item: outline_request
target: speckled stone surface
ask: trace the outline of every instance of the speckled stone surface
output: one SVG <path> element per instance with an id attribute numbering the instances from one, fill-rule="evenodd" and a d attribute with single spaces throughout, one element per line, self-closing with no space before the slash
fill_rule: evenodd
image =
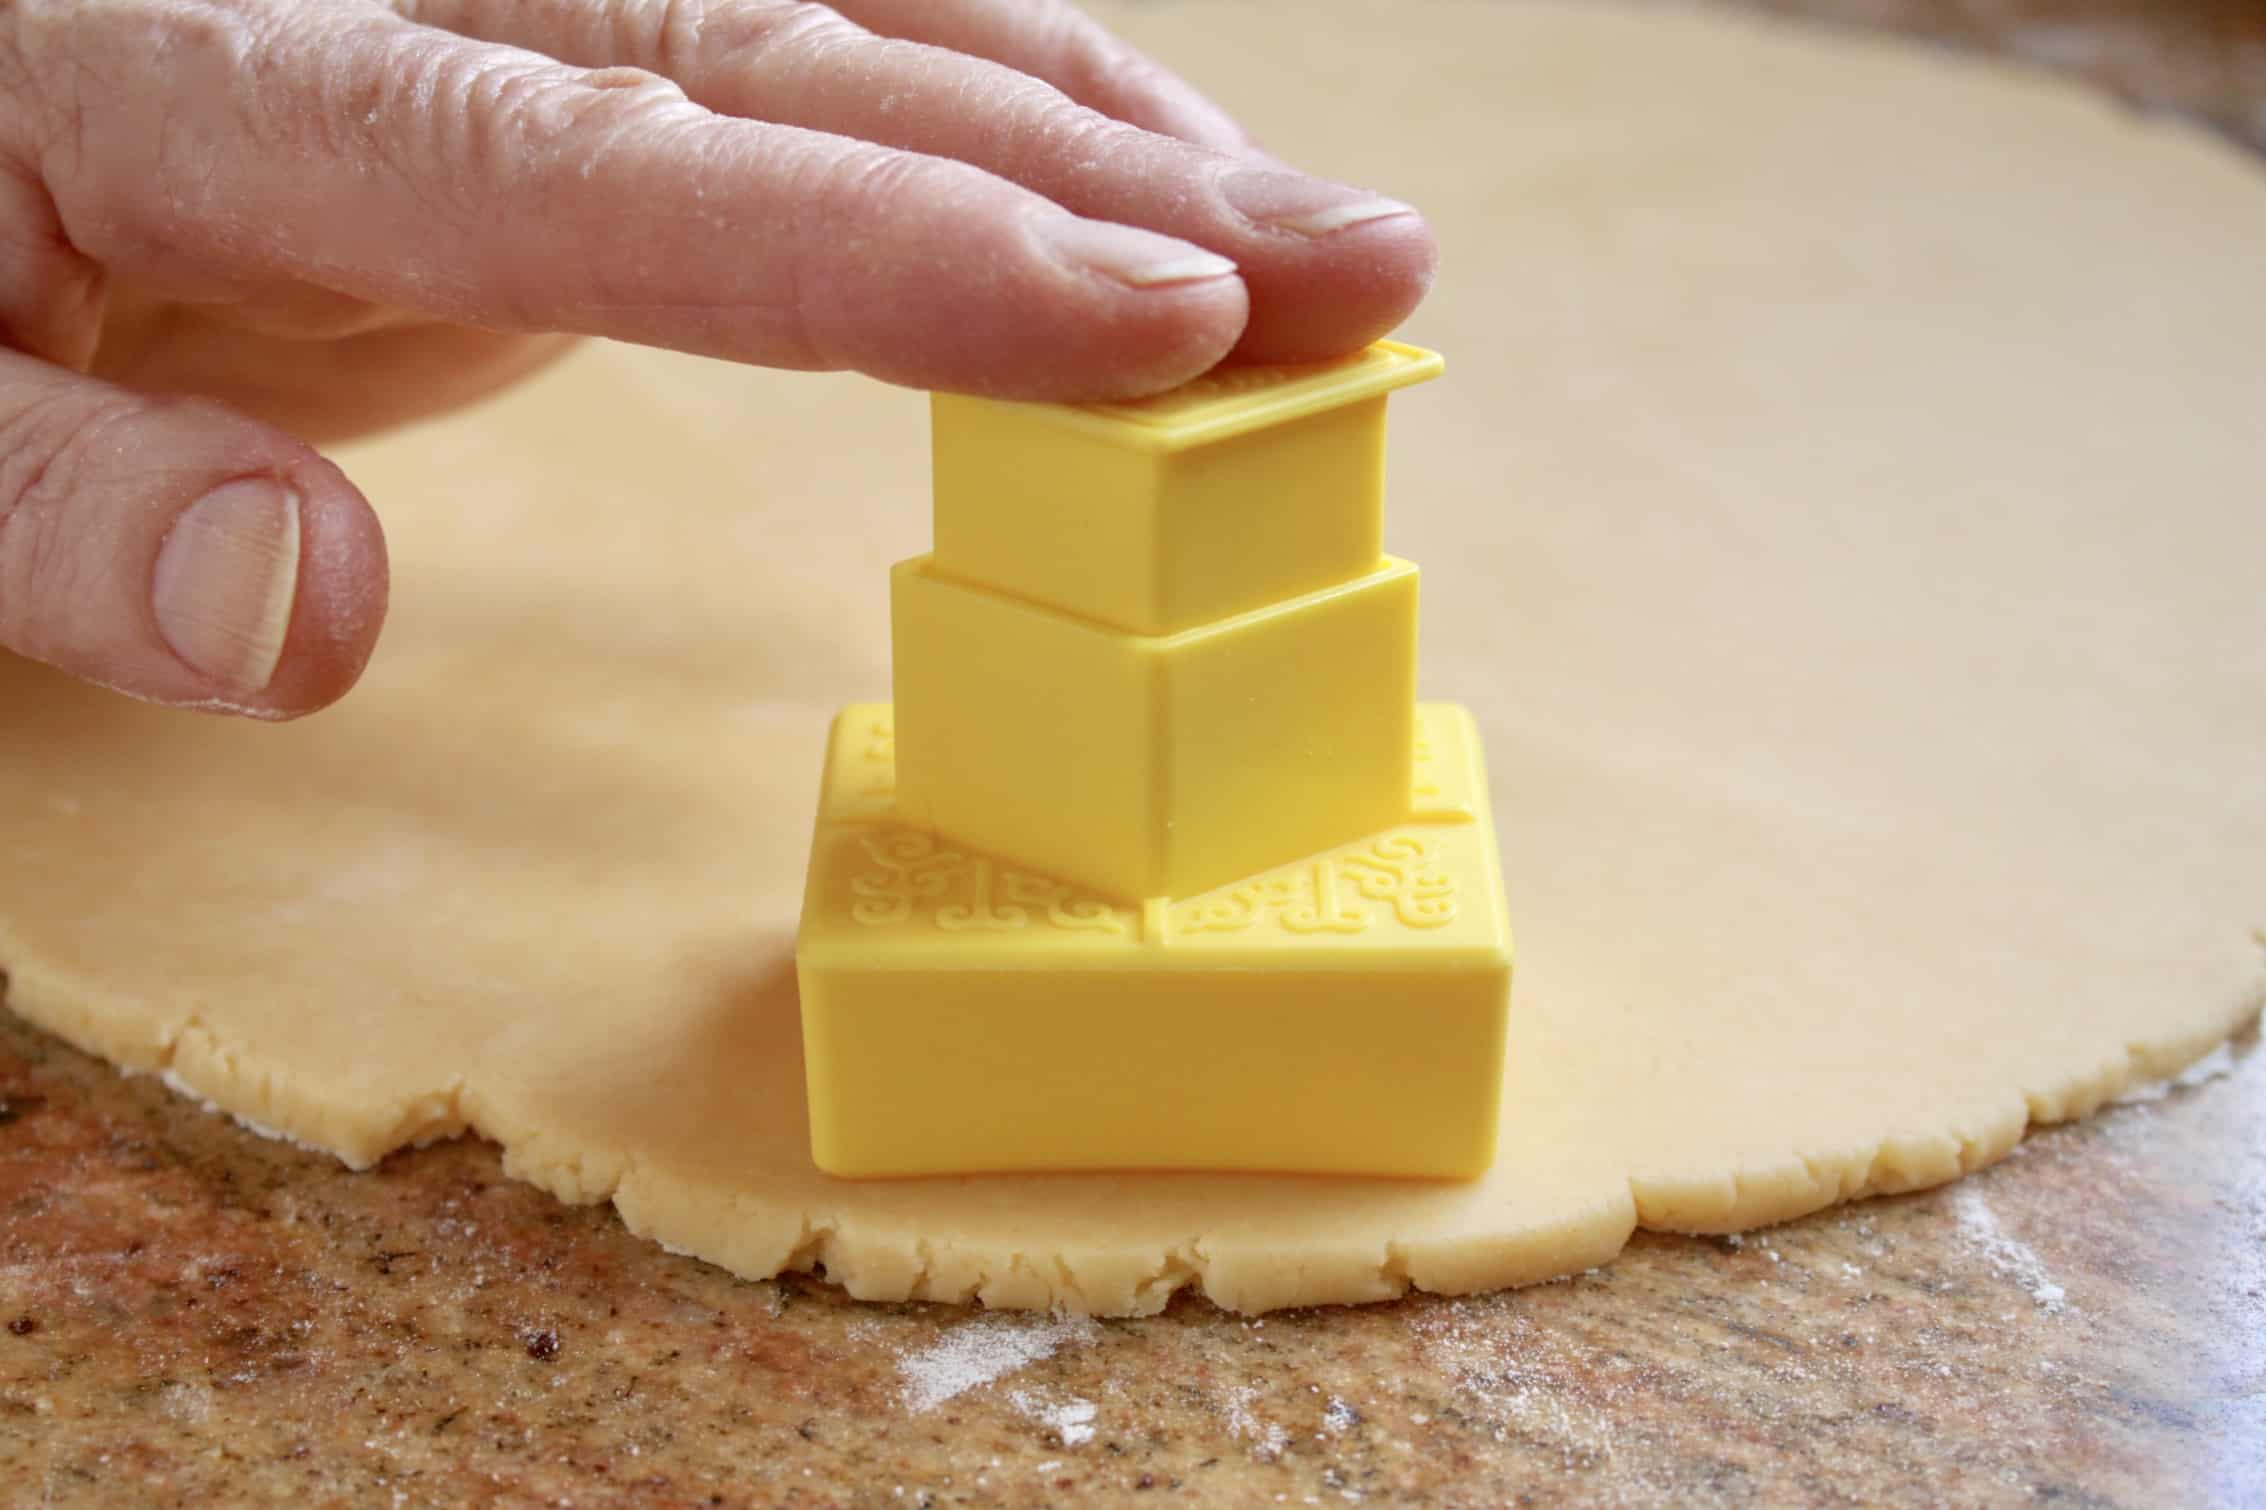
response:
<path id="1" fill-rule="evenodd" d="M 0 1013 L 0 1504 L 708 1504 L 1385 1503 L 2266 1504 L 2266 1058 L 2250 1039 L 2179 1086 L 2028 1140 L 2008 1162 L 1948 1190 L 1848 1207 L 1738 1241 L 1639 1237 L 1609 1270 L 1513 1294 L 1240 1319 L 1184 1298 L 1155 1320 L 1099 1323 L 850 1302 L 818 1280 L 747 1283 L 631 1238 L 608 1212 L 567 1209 L 504 1176 L 492 1147 L 461 1142 L 398 1156 L 367 1176 L 253 1136 L 144 1080 L 129 1080 Z M 1758 4 L 2010 50 L 2266 142 L 2266 7 L 2243 0 L 1760 0 Z"/>
<path id="2" fill-rule="evenodd" d="M 1516 1293 L 1238 1318 L 1184 1298 L 1155 1320 L 1104 1322 L 851 1302 L 816 1279 L 747 1283 L 631 1238 L 605 1210 L 565 1208 L 504 1176 L 492 1147 L 461 1142 L 396 1156 L 368 1175 L 271 1143 L 0 1016 L 0 1502 L 1034 1505 L 1093 1497 L 1307 1504 L 2055 1502 L 2135 1506 L 2257 1503 L 2266 1483 L 2266 1055 L 2242 1043 L 2183 1087 L 2032 1138 L 2007 1162 L 1949 1190 L 1849 1207 L 1736 1241 L 1640 1237 L 1608 1270 Z"/>

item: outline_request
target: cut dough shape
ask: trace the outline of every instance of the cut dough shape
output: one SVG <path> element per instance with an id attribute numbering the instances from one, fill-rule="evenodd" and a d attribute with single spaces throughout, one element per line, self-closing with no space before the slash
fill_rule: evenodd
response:
<path id="1" fill-rule="evenodd" d="M 1428 563 L 1424 696 L 1472 704 L 1486 734 L 1520 954 L 1501 1163 L 1471 1186 L 1233 1177 L 1067 1177 L 832 1184 L 808 1164 L 789 951 L 827 716 L 840 701 L 887 695 L 885 566 L 926 539 L 922 398 L 850 379 L 768 375 L 644 353 L 595 349 L 504 402 L 345 457 L 389 519 L 398 585 L 388 638 L 361 691 L 333 713 L 281 729 L 137 707 L 18 662 L 0 669 L 0 965 L 30 1020 L 356 1163 L 468 1126 L 504 1144 L 510 1169 L 574 1202 L 613 1198 L 631 1228 L 753 1276 L 817 1262 L 855 1294 L 1149 1312 L 1186 1284 L 1242 1310 L 1534 1281 L 1606 1260 L 1637 1225 L 1726 1231 L 1955 1176 L 2134 1080 L 2172 1072 L 2256 1013 L 2266 904 L 2266 600 L 2257 571 L 2266 452 L 2266 175 L 2225 147 L 2049 83 L 1899 47 L 1668 12 L 1330 2 L 1302 9 L 1292 47 L 1277 11 L 1209 4 L 1105 13 L 1239 106 L 1277 148 L 1433 208 L 1449 274 L 1409 336 L 1448 351 L 1450 375 L 1395 415 L 1393 548 Z"/>

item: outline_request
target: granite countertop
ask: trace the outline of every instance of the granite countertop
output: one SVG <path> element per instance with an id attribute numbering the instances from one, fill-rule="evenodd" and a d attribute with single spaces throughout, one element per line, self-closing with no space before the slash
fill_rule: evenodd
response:
<path id="1" fill-rule="evenodd" d="M 607 1210 L 568 1209 L 504 1176 L 493 1147 L 464 1141 L 399 1155 L 369 1175 L 257 1138 L 142 1079 L 129 1079 L 0 1013 L 0 1502 L 180 1504 L 295 1498 L 313 1503 L 1016 1504 L 1156 1497 L 1239 1503 L 1882 1502 L 2258 1503 L 2266 1499 L 2266 1059 L 2251 1036 L 2182 1079 L 2080 1125 L 2038 1132 L 2002 1165 L 1947 1190 L 1869 1202 L 1735 1240 L 1641 1236 L 1606 1270 L 1515 1293 L 1239 1318 L 1185 1298 L 1149 1321 L 1105 1322 L 855 1303 L 815 1278 L 748 1283 L 631 1238 Z M 2248 0 L 1760 0 L 1759 8 L 1894 26 L 2084 72 L 2144 102 L 2187 110 L 2266 146 L 2266 11 Z"/>
<path id="2" fill-rule="evenodd" d="M 463 1141 L 396 1156 L 368 1176 L 269 1142 L 0 1016 L 0 1500 L 180 1504 L 295 1498 L 321 1503 L 1025 1504 L 1147 1494 L 1234 1503 L 1809 1502 L 2064 1500 L 2079 1505 L 2237 1504 L 2266 1486 L 2266 1057 L 2247 1041 L 2149 1098 L 2032 1138 L 2006 1163 L 1947 1190 L 1864 1203 L 1735 1240 L 1642 1236 L 1607 1269 L 1515 1293 L 1237 1318 L 1183 1297 L 1157 1319 L 1106 1322 L 850 1301 L 818 1279 L 749 1283 L 632 1238 L 605 1209 L 569 1209 L 503 1175 L 493 1147 Z"/>

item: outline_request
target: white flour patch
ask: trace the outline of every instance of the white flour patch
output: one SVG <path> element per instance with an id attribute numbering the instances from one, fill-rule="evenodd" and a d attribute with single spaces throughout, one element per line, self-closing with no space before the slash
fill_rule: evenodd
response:
<path id="1" fill-rule="evenodd" d="M 1949 1200 L 1962 1235 L 1991 1268 L 2029 1293 L 2037 1307 L 2051 1315 L 2068 1310 L 2065 1290 L 2052 1280 L 2033 1248 L 2005 1232 L 1980 1189 L 1970 1182 L 1955 1187 Z"/>
<path id="2" fill-rule="evenodd" d="M 1061 1402 L 1036 1392 L 1016 1390 L 1010 1393 L 1009 1401 L 1017 1411 L 1051 1429 L 1065 1448 L 1075 1448 L 1092 1440 L 1095 1434 L 1096 1407 L 1092 1402 L 1076 1398 Z"/>
<path id="3" fill-rule="evenodd" d="M 906 1381 L 902 1397 L 911 1412 L 918 1415 L 966 1392 L 1048 1357 L 1067 1345 L 1092 1343 L 1101 1333 L 1092 1318 L 1067 1316 L 1030 1318 L 1001 1315 L 980 1318 L 953 1329 L 928 1347 L 897 1360 L 897 1368 Z"/>
<path id="4" fill-rule="evenodd" d="M 1253 1455 L 1263 1461 L 1274 1461 L 1289 1444 L 1288 1431 L 1278 1424 L 1261 1421 L 1250 1408 L 1260 1392 L 1255 1386 L 1237 1386 L 1226 1394 L 1223 1412 L 1230 1435 L 1251 1442 Z"/>
<path id="5" fill-rule="evenodd" d="M 2221 1043 L 2171 1079 L 2135 1084 L 2111 1099 L 2113 1105 L 2145 1104 L 2164 1100 L 2176 1090 L 2190 1089 L 2230 1075 L 2235 1067 L 2230 1044 Z"/>
<path id="6" fill-rule="evenodd" d="M 327 1157 L 336 1157 L 325 1150 L 297 1139 L 286 1133 L 238 1113 L 231 1112 L 200 1093 L 171 1069 L 167 1068 L 157 1073 L 161 1083 L 174 1094 L 197 1104 L 206 1114 L 225 1117 L 247 1132 L 264 1139 L 285 1144 L 305 1152 L 321 1154 Z"/>
<path id="7" fill-rule="evenodd" d="M 1335 1435 L 1350 1429 L 1360 1421 L 1359 1415 L 1350 1404 L 1341 1398 L 1332 1396 L 1327 1402 L 1322 1416 L 1324 1432 Z"/>
<path id="8" fill-rule="evenodd" d="M 1564 1472 L 1581 1474 L 1582 1501 L 1607 1506 L 1644 1506 L 1681 1503 L 1688 1488 L 1658 1452 L 1622 1449 L 1622 1433 L 1641 1423 L 1655 1387 L 1644 1382 L 1642 1364 L 1589 1343 L 1580 1334 L 1546 1322 L 1538 1324 L 1525 1304 L 1497 1297 L 1477 1297 L 1412 1306 L 1409 1323 L 1422 1363 L 1454 1383 L 1460 1431 L 1499 1443 L 1519 1439 L 1523 1450 L 1554 1455 Z M 1427 1425 L 1429 1412 L 1410 1415 L 1412 1425 Z"/>

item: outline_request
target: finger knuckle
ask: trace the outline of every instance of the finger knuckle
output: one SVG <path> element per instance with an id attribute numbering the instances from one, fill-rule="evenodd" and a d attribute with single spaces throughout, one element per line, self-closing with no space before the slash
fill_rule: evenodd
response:
<path id="1" fill-rule="evenodd" d="M 795 173 L 790 189 L 809 217 L 788 243 L 790 342 L 798 366 L 829 369 L 856 365 L 872 329 L 888 322 L 876 313 L 894 297 L 910 264 L 900 226 L 906 205 L 915 201 L 942 207 L 989 184 L 988 176 L 971 167 L 878 146 L 860 145 L 818 156 Z M 982 249 L 970 246 L 963 251 L 973 266 L 986 261 Z"/>
<path id="2" fill-rule="evenodd" d="M 1046 85 L 1033 83 L 1037 91 L 1015 115 L 1022 127 L 1004 142 L 1008 155 L 1002 162 L 1009 177 L 1021 180 L 1055 182 L 1105 171 L 1126 160 L 1125 153 L 1141 151 L 1143 133 L 1139 129 L 1077 102 Z"/>
<path id="3" fill-rule="evenodd" d="M 828 217 L 837 227 L 853 233 L 856 227 L 883 223 L 889 208 L 905 202 L 916 190 L 931 198 L 950 187 L 945 181 L 963 171 L 972 177 L 980 176 L 978 170 L 885 147 L 862 144 L 828 160 L 819 169 L 812 187 L 814 202 L 827 206 Z"/>
<path id="4" fill-rule="evenodd" d="M 598 150 L 627 135 L 644 136 L 651 131 L 695 118 L 699 113 L 678 84 L 662 76 L 639 69 L 616 67 L 551 82 L 523 96 L 526 132 L 537 140 L 549 139 L 570 147 L 579 156 Z"/>
<path id="5" fill-rule="evenodd" d="M 1044 113 L 1044 129 L 1049 142 L 1066 160 L 1099 162 L 1108 160 L 1119 149 L 1136 147 L 1142 134 L 1139 130 L 1101 112 L 1063 97 L 1051 103 Z"/>
<path id="6" fill-rule="evenodd" d="M 109 450 L 108 438 L 143 408 L 145 401 L 125 393 L 101 394 L 96 397 L 70 391 L 35 400 L 0 419 L 0 521 L 12 519 L 29 505 L 72 494 L 87 481 L 97 457 Z"/>
<path id="7" fill-rule="evenodd" d="M 471 161 L 459 179 L 542 206 L 574 200 L 607 203 L 609 193 L 631 186 L 674 149 L 681 164 L 697 161 L 703 150 L 696 138 L 706 116 L 673 81 L 635 68 L 614 68 L 590 72 L 541 68 L 509 77 L 473 81 L 472 139 L 463 150 Z M 579 299 L 596 307 L 635 301 L 650 274 L 635 236 L 607 236 L 581 265 L 563 275 Z M 540 307 L 514 308 L 508 294 L 501 305 L 517 324 L 539 324 L 546 316 Z M 467 216 L 479 214 L 477 204 L 466 207 Z"/>
<path id="8" fill-rule="evenodd" d="M 73 504 L 105 484 L 122 449 L 120 433 L 133 427 L 150 402 L 130 394 L 97 390 L 92 396 L 76 389 L 29 403 L 0 420 L 0 621 L 21 627 L 20 605 L 56 601 L 75 592 L 79 580 L 94 566 L 81 542 L 74 541 L 74 522 L 83 512 Z M 17 639 L 17 648 L 37 652 Z"/>
<path id="9" fill-rule="evenodd" d="M 751 66 L 764 59 L 809 58 L 869 34 L 828 5 L 801 0 L 660 0 L 656 3 L 624 5 L 617 13 L 614 56 L 650 59 L 655 71 L 673 78 L 694 79 L 725 69 Z"/>
<path id="10" fill-rule="evenodd" d="M 340 63 L 341 85 L 326 102 L 325 116 L 368 138 L 352 144 L 385 161 L 392 178 L 429 200 L 432 211 L 459 223 L 491 212 L 495 192 L 537 183 L 571 165 L 587 178 L 610 148 L 627 136 L 665 126 L 668 114 L 693 110 L 682 90 L 668 79 L 638 68 L 582 69 L 529 53 L 502 57 L 493 51 L 461 48 L 440 34 L 380 32 L 370 40 L 381 54 Z"/>
<path id="11" fill-rule="evenodd" d="M 461 81 L 471 181 L 492 187 L 524 174 L 545 178 L 568 166 L 583 179 L 597 175 L 609 154 L 629 140 L 651 144 L 663 133 L 699 114 L 679 86 L 664 77 L 631 67 L 585 71 L 539 64 L 522 69 L 473 71 Z"/>
<path id="12" fill-rule="evenodd" d="M 698 64 L 715 39 L 714 33 L 733 26 L 735 13 L 747 7 L 713 6 L 706 0 L 661 0 L 657 3 L 626 5 L 614 9 L 614 57 L 650 59 L 655 71 L 673 77 L 683 77 L 687 68 Z"/>
<path id="13" fill-rule="evenodd" d="M 21 122 L 13 144 L 50 187 L 75 243 L 98 255 L 120 255 L 146 243 L 162 243 L 185 203 L 210 179 L 209 127 L 216 116 L 243 108 L 239 93 L 226 85 L 246 57 L 258 55 L 264 39 L 249 8 L 212 5 L 52 4 L 21 7 L 13 41 L 28 84 L 11 92 L 21 103 Z M 163 58 L 168 93 L 153 100 L 148 67 L 152 58 Z"/>
<path id="14" fill-rule="evenodd" d="M 815 65 L 842 49 L 871 40 L 873 35 L 827 5 L 798 0 L 767 8 L 768 14 L 756 18 L 757 27 L 744 41 L 763 50 L 788 54 Z"/>
<path id="15" fill-rule="evenodd" d="M 51 193 L 35 176 L 0 164 L 0 344 L 79 371 L 89 366 L 99 340 L 106 303 L 107 283 L 103 268 L 77 250 L 64 230 Z"/>

